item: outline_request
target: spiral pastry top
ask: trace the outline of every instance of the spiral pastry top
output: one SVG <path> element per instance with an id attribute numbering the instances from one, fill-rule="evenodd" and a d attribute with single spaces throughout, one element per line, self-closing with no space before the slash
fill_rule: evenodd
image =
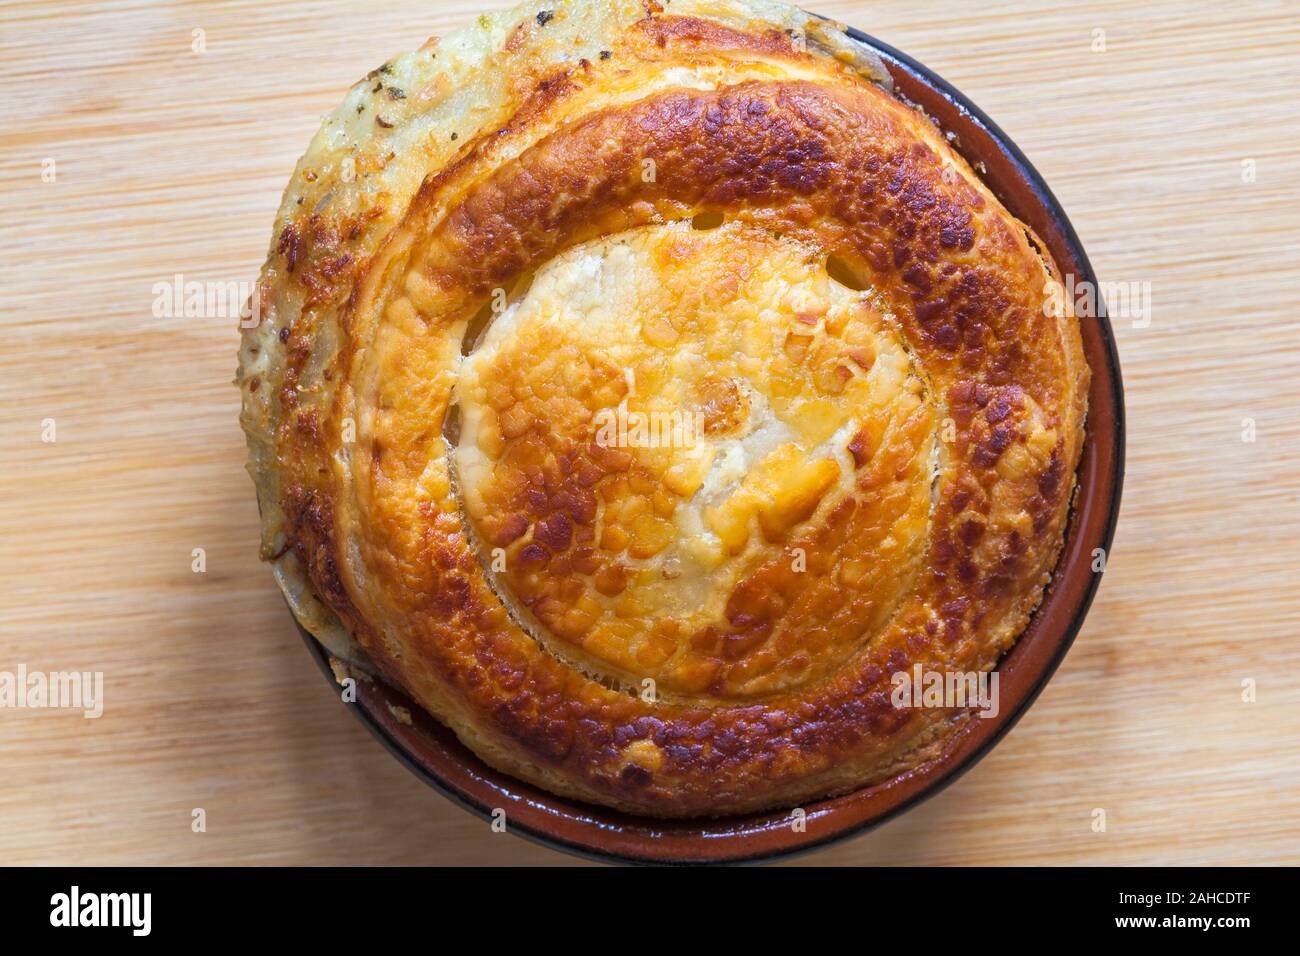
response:
<path id="1" fill-rule="evenodd" d="M 989 671 L 1020 634 L 1051 576 L 1061 545 L 1080 451 L 1088 376 L 1075 319 L 1043 308 L 1054 266 L 925 115 L 890 94 L 886 72 L 835 26 L 783 5 L 755 0 L 556 0 L 494 15 L 372 71 L 325 121 L 287 188 L 256 302 L 260 323 L 244 332 L 239 380 L 268 556 L 298 618 L 341 658 L 372 667 L 408 692 L 490 764 L 558 793 L 651 816 L 716 815 L 782 806 L 884 780 L 941 754 L 972 716 L 964 707 L 897 708 L 890 692 L 895 673 Z"/>

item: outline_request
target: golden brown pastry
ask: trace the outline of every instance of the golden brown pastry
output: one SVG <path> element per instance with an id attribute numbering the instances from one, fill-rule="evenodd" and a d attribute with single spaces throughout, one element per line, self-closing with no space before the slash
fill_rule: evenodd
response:
<path id="1" fill-rule="evenodd" d="M 244 333 L 239 383 L 268 556 L 298 618 L 342 659 L 374 663 L 490 764 L 558 793 L 651 816 L 717 815 L 784 806 L 884 780 L 939 754 L 971 716 L 966 710 L 894 708 L 890 677 L 901 670 L 990 671 L 1025 627 L 1058 557 L 1081 444 L 1088 376 L 1075 320 L 1042 308 L 1053 267 L 925 115 L 891 97 L 883 69 L 833 26 L 783 5 L 752 0 L 556 0 L 490 16 L 367 75 L 324 123 L 287 189 L 259 289 L 260 325 Z"/>

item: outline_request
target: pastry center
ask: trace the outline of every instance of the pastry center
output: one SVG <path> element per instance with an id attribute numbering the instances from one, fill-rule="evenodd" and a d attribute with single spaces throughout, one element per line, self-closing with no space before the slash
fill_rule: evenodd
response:
<path id="1" fill-rule="evenodd" d="M 910 589 L 925 547 L 935 428 L 924 387 L 888 318 L 872 304 L 872 296 L 834 281 L 818 251 L 737 223 L 702 230 L 698 221 L 648 227 L 574 247 L 539 270 L 526 293 L 500 311 L 460 368 L 455 390 L 461 431 L 455 454 L 458 485 L 482 563 L 502 600 L 548 650 L 592 676 L 638 693 L 720 701 L 769 696 L 830 675 L 877 632 Z"/>

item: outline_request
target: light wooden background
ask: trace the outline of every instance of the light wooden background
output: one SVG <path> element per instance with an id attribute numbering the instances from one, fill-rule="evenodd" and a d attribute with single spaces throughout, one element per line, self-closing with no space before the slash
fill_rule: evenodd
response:
<path id="1" fill-rule="evenodd" d="M 0 710 L 0 860 L 6 863 L 558 863 L 570 858 L 489 828 L 425 787 L 381 749 L 331 692 L 304 651 L 268 572 L 256 559 L 257 519 L 232 384 L 237 334 L 229 321 L 152 318 L 153 283 L 179 273 L 196 280 L 252 279 L 264 255 L 279 193 L 320 118 L 358 75 L 496 2 L 319 3 L 6 2 L 0 21 L 0 669 L 104 670 L 107 710 L 97 722 L 70 713 Z M 1126 502 L 1108 574 L 1078 643 L 1033 710 L 987 760 L 942 795 L 875 832 L 805 859 L 818 864 L 1300 863 L 1300 507 L 1300 105 L 1300 12 L 1288 3 L 936 3 L 808 2 L 909 52 L 967 92 L 1019 142 L 1065 204 L 1103 280 L 1151 282 L 1154 311 L 1149 329 L 1118 323 L 1130 422 Z M 207 573 L 190 572 L 194 547 L 207 549 Z M 207 810 L 207 833 L 190 832 L 194 807 Z M 1107 810 L 1107 833 L 1092 832 L 1093 809 Z M 206 30 L 206 53 L 191 53 L 192 30 Z M 45 418 L 56 419 L 57 442 L 40 441 Z M 1257 702 L 1240 699 L 1245 678 L 1257 681 Z M 56 183 L 41 181 L 43 160 L 56 160 Z M 1242 442 L 1244 418 L 1255 420 L 1257 441 Z M 1243 160 L 1254 160 L 1255 182 L 1243 183 Z"/>

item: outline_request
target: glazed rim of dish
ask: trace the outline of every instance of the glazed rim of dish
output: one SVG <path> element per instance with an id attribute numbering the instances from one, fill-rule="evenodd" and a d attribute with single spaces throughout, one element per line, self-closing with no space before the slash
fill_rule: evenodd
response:
<path id="1" fill-rule="evenodd" d="M 1122 484 L 1124 431 L 1120 370 L 1110 327 L 1103 316 L 1082 321 L 1084 351 L 1094 374 L 1089 396 L 1090 410 L 1074 508 L 1054 580 L 1026 630 L 998 667 L 1002 682 L 1002 713 L 993 721 L 974 721 L 939 757 L 881 784 L 805 805 L 804 830 L 792 830 L 788 811 L 766 812 L 718 820 L 651 821 L 557 796 L 486 766 L 445 729 L 389 684 L 361 682 L 357 716 L 418 776 L 483 817 L 504 807 L 511 830 L 571 852 L 639 862 L 714 862 L 752 860 L 816 847 L 878 824 L 942 788 L 986 753 L 1022 714 L 1053 673 L 1080 627 L 1101 576 L 1091 569 L 1095 549 L 1109 550 Z M 985 182 L 1013 215 L 1032 228 L 1063 272 L 1096 284 L 1085 254 L 1055 198 L 1012 142 L 984 115 L 944 81 L 913 60 L 857 30 L 847 32 L 883 59 L 901 96 L 920 106 L 956 139 L 954 147 L 981 170 Z M 317 659 L 326 665 L 329 655 L 304 631 Z"/>

